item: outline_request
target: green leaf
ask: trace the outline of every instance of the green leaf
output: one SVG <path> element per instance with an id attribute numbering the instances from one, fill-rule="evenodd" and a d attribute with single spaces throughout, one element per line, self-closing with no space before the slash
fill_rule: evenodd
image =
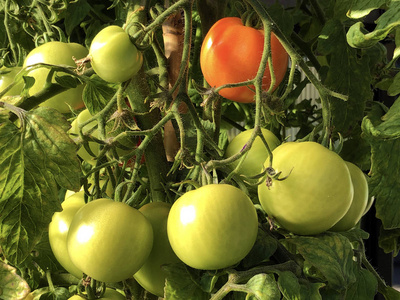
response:
<path id="1" fill-rule="evenodd" d="M 299 253 L 303 256 L 305 260 L 321 272 L 326 279 L 328 287 L 330 287 L 338 291 L 344 291 L 349 285 L 355 281 L 353 258 L 353 251 L 352 246 L 349 240 L 340 234 L 328 233 L 327 233 L 316 236 L 297 236 L 286 240 L 290 243 L 295 244 Z"/>
<path id="2" fill-rule="evenodd" d="M 28 284 L 17 274 L 15 268 L 4 263 L 0 261 L 0 299 L 24 299 L 30 291 Z"/>
<path id="3" fill-rule="evenodd" d="M 350 27 L 347 33 L 347 40 L 350 45 L 355 48 L 367 48 L 372 46 L 378 42 L 386 38 L 386 37 L 396 26 L 400 25 L 400 3 L 397 1 L 390 1 L 390 3 L 387 10 L 380 16 L 376 22 L 376 26 L 372 32 L 367 33 L 362 22 L 358 22 Z"/>
<path id="4" fill-rule="evenodd" d="M 358 57 L 356 50 L 348 46 L 345 39 L 345 34 L 343 24 L 336 20 L 328 20 L 318 39 L 318 51 L 325 55 L 329 55 L 329 61 L 330 67 L 326 77 L 323 83 L 332 90 L 347 95 L 349 100 L 345 101 L 335 98 L 331 100 L 332 126 L 339 132 L 347 132 L 350 128 L 358 126 L 358 122 L 364 117 L 365 102 L 371 100 L 373 96 L 370 85 L 372 79 L 370 74 L 369 61 L 369 57 L 365 55 Z"/>
<path id="5" fill-rule="evenodd" d="M 379 240 L 379 247 L 386 253 L 390 253 L 394 256 L 397 256 L 400 250 L 400 228 L 398 229 L 386 230 L 381 227 L 380 229 Z"/>
<path id="6" fill-rule="evenodd" d="M 210 294 L 202 290 L 199 284 L 201 279 L 201 275 L 199 270 L 189 270 L 189 267 L 183 264 L 173 264 L 163 267 L 167 273 L 165 292 L 165 300 L 185 300 L 189 299 L 198 300 L 205 300 L 210 298 Z"/>
<path id="7" fill-rule="evenodd" d="M 81 23 L 91 10 L 91 6 L 88 4 L 86 0 L 78 0 L 80 1 L 75 1 L 70 3 L 67 8 L 65 20 L 64 21 L 66 33 L 68 36 L 72 34 L 73 29 Z"/>
<path id="8" fill-rule="evenodd" d="M 365 0 L 359 1 L 351 1 L 351 4 L 347 14 L 348 17 L 354 19 L 358 19 L 366 16 L 373 10 L 377 9 L 386 4 L 387 0 Z"/>
<path id="9" fill-rule="evenodd" d="M 86 82 L 83 92 L 83 100 L 86 107 L 92 115 L 94 115 L 103 109 L 114 95 L 116 91 L 106 83 L 95 76 L 92 76 L 91 80 Z"/>
<path id="10" fill-rule="evenodd" d="M 277 300 L 281 299 L 281 294 L 278 287 L 273 274 L 267 274 L 261 273 L 263 274 L 258 274 L 252 277 L 247 283 L 243 285 L 239 285 L 241 293 L 234 292 L 234 299 L 237 300 L 241 299 L 250 300 L 262 300 L 266 299 L 271 300 Z"/>
<path id="11" fill-rule="evenodd" d="M 345 299 L 352 300 L 358 300 L 373 299 L 377 291 L 378 285 L 377 278 L 369 271 L 365 269 L 359 269 L 355 272 L 356 276 L 356 281 L 351 285 L 347 291 Z"/>
<path id="12" fill-rule="evenodd" d="M 400 162 L 398 158 L 398 153 L 400 153 L 400 100 L 398 98 L 386 114 L 381 118 L 379 112 L 365 117 L 362 123 L 363 138 L 371 145 L 371 166 L 369 183 L 370 195 L 375 196 L 376 216 L 382 221 L 384 229 L 393 229 L 400 228 L 400 216 L 398 213 L 400 205 L 400 187 L 397 180 L 400 176 Z"/>
<path id="13" fill-rule="evenodd" d="M 76 88 L 79 83 L 79 81 L 75 78 L 71 76 L 67 75 L 63 75 L 65 76 L 55 76 L 55 81 L 63 87 L 68 88 Z"/>
<path id="14" fill-rule="evenodd" d="M 399 94 L 400 94 L 400 73 L 398 73 L 394 76 L 393 80 L 388 89 L 388 95 L 391 96 L 395 96 Z"/>
<path id="15" fill-rule="evenodd" d="M 72 296 L 68 289 L 64 287 L 55 287 L 54 290 L 50 290 L 50 288 L 48 287 L 42 287 L 44 288 L 37 289 L 32 293 L 35 298 L 35 299 L 44 300 L 66 300 L 70 298 Z"/>
<path id="16" fill-rule="evenodd" d="M 283 272 L 278 272 L 279 277 L 278 278 L 278 285 L 281 292 L 284 298 L 288 300 L 322 300 L 319 289 L 326 285 L 322 283 L 312 283 L 308 281 L 303 280 L 299 280 L 294 273 L 287 271 Z"/>
<path id="17" fill-rule="evenodd" d="M 63 115 L 55 110 L 46 108 L 39 108 L 30 112 L 24 112 L 24 127 L 18 128 L 12 123 L 8 122 L 0 124 L 0 244 L 6 258 L 13 264 L 18 266 L 30 253 L 34 247 L 39 241 L 43 232 L 50 222 L 54 212 L 62 209 L 58 196 L 58 186 L 73 190 L 78 190 L 80 186 L 80 163 L 76 155 L 76 146 L 66 132 L 69 128 L 69 124 Z"/>

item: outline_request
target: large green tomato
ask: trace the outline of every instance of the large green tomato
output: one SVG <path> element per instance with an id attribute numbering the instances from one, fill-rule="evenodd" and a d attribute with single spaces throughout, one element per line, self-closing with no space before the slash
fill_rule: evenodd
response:
<path id="1" fill-rule="evenodd" d="M 233 186 L 225 184 L 210 184 L 184 194 L 173 204 L 168 217 L 167 228 L 168 237 L 173 250 L 184 263 L 194 268 L 208 270 L 220 269 L 232 266 L 240 262 L 250 251 L 256 240 L 258 228 L 258 222 L 256 210 L 249 197 L 241 190 Z"/>
<path id="2" fill-rule="evenodd" d="M 262 166 L 266 160 L 270 156 L 261 138 L 257 136 L 252 145 L 249 151 L 245 154 L 246 156 L 240 167 L 239 172 L 244 175 L 248 177 L 254 176 L 262 172 Z M 253 131 L 253 129 L 243 131 L 235 136 L 230 143 L 229 143 L 225 152 L 225 157 L 230 157 L 238 153 L 243 150 L 251 135 Z M 277 147 L 280 143 L 279 139 L 268 129 L 262 128 L 261 130 L 264 137 L 271 151 Z M 240 158 L 231 164 L 234 168 L 239 164 Z"/>
<path id="3" fill-rule="evenodd" d="M 49 225 L 49 232 L 48 230 L 50 245 L 53 253 L 56 258 L 60 264 L 64 267 L 66 271 L 78 278 L 82 278 L 83 272 L 73 264 L 68 254 L 67 247 L 67 237 L 71 222 L 74 216 L 79 209 L 85 205 L 84 196 L 84 191 L 80 191 L 72 195 L 65 199 L 62 205 L 63 211 L 54 213 L 52 220 Z"/>
<path id="4" fill-rule="evenodd" d="M 31 51 L 25 59 L 23 66 L 24 67 L 30 66 L 39 63 L 44 63 L 56 65 L 63 65 L 75 67 L 76 64 L 73 58 L 77 59 L 81 59 L 87 56 L 88 50 L 82 45 L 75 43 L 65 43 L 57 41 L 51 41 L 39 46 Z M 52 97 L 40 105 L 57 109 L 60 113 L 66 113 L 70 112 L 70 106 L 74 109 L 78 109 L 84 107 L 84 105 L 82 97 L 83 85 L 81 84 L 76 87 L 69 89 Z M 48 68 L 42 67 L 29 72 L 28 75 L 34 77 L 35 83 L 30 90 L 30 94 L 32 95 L 42 90 L 44 87 L 49 70 Z M 58 75 L 66 75 L 62 73 Z"/>
<path id="5" fill-rule="evenodd" d="M 97 298 L 99 299 L 106 300 L 126 300 L 126 297 L 117 291 L 109 288 L 107 288 L 105 292 L 101 298 Z M 71 297 L 67 300 L 85 300 L 85 298 L 84 298 L 79 295 L 75 295 Z"/>
<path id="6" fill-rule="evenodd" d="M 281 180 L 274 179 L 268 180 L 258 186 L 258 196 L 263 209 L 284 228 L 296 234 L 305 235 L 317 234 L 328 230 L 344 216 L 350 207 L 353 196 L 353 187 L 349 171 L 343 159 L 334 152 L 315 142 L 288 142 L 279 146 L 272 152 L 273 156 L 272 166 Z M 269 160 L 266 160 L 265 167 L 269 167 Z"/>
<path id="7" fill-rule="evenodd" d="M 89 202 L 76 213 L 71 223 L 67 239 L 67 248 L 72 262 L 87 275 L 99 281 L 106 282 L 118 282 L 133 276 L 143 265 L 150 253 L 153 242 L 153 232 L 151 224 L 142 213 L 124 203 L 103 198 Z"/>
<path id="8" fill-rule="evenodd" d="M 362 170 L 352 163 L 346 161 L 346 164 L 350 172 L 352 182 L 354 189 L 354 193 L 352 203 L 349 209 L 342 219 L 331 228 L 332 231 L 345 231 L 349 230 L 355 226 L 360 220 L 362 216 L 363 216 L 368 204 L 368 198 L 369 194 L 368 189 L 368 185 L 366 177 Z"/>
<path id="9" fill-rule="evenodd" d="M 139 284 L 148 291 L 160 297 L 164 297 L 164 290 L 166 275 L 165 271 L 162 269 L 162 265 L 176 263 L 180 261 L 172 249 L 169 242 L 167 232 L 167 221 L 171 205 L 163 202 L 153 202 L 143 206 L 139 209 L 152 225 L 154 236 L 153 247 L 149 256 L 145 263 L 139 271 L 135 273 L 134 277 Z"/>
<path id="10" fill-rule="evenodd" d="M 104 80 L 113 83 L 123 82 L 129 79 L 138 72 L 141 67 L 143 62 L 143 58 L 141 53 L 131 41 L 129 36 L 120 26 L 111 25 L 101 30 L 93 39 L 89 50 L 91 62 L 91 64 L 96 74 Z"/>
<path id="11" fill-rule="evenodd" d="M 92 116 L 88 109 L 83 109 L 85 110 L 81 111 L 72 123 L 69 132 L 72 138 L 79 136 L 79 129 L 80 125 L 89 120 Z M 85 161 L 95 166 L 96 162 L 94 157 L 85 149 L 82 145 L 76 153 Z M 91 129 L 96 126 L 97 122 L 93 121 L 82 128 L 82 132 L 85 133 L 91 131 L 91 135 L 96 138 L 98 138 L 98 131 L 96 127 L 92 132 Z M 99 144 L 95 142 L 89 141 L 88 144 L 91 151 L 94 155 L 98 156 L 99 152 Z"/>
<path id="12" fill-rule="evenodd" d="M 1 92 L 11 84 L 14 82 L 14 78 L 22 68 L 20 67 L 13 67 L 9 68 L 3 67 L 0 70 L 0 92 Z M 23 87 L 23 83 L 22 82 L 17 84 L 13 87 L 6 93 L 5 92 L 4 96 L 11 96 L 20 95 L 21 92 Z"/>

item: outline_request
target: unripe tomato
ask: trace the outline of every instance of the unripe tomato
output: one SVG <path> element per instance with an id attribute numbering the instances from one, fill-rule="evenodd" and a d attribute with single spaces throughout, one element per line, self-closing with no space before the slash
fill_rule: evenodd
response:
<path id="1" fill-rule="evenodd" d="M 86 57 L 89 51 L 82 45 L 75 43 L 65 43 L 57 41 L 51 41 L 39 46 L 30 52 L 25 59 L 23 66 L 24 67 L 30 66 L 39 63 L 44 63 L 56 65 L 77 66 L 73 58 L 78 59 Z M 82 97 L 83 85 L 81 84 L 76 87 L 69 89 L 52 97 L 40 105 L 57 109 L 60 113 L 66 113 L 70 112 L 70 106 L 74 109 L 78 109 L 84 107 L 83 99 Z M 30 89 L 30 95 L 34 94 L 42 90 L 44 87 L 49 70 L 48 68 L 42 67 L 29 72 L 28 75 L 34 77 L 35 83 Z"/>
<path id="2" fill-rule="evenodd" d="M 141 53 L 131 41 L 129 36 L 120 26 L 111 25 L 101 30 L 93 39 L 89 50 L 91 62 L 91 64 L 96 74 L 104 80 L 113 83 L 123 82 L 129 79 L 138 72 L 141 67 L 143 62 L 143 58 Z"/>
<path id="3" fill-rule="evenodd" d="M 163 265 L 175 263 L 179 262 L 179 259 L 173 251 L 170 245 L 167 234 L 167 222 L 168 216 L 171 206 L 170 204 L 163 202 L 153 202 L 145 205 L 139 209 L 152 225 L 154 236 L 153 247 L 149 256 L 145 263 L 138 272 L 135 273 L 134 277 L 139 284 L 148 291 L 155 295 L 162 297 L 164 296 L 164 290 L 166 275 L 165 271 L 162 268 Z"/>
<path id="4" fill-rule="evenodd" d="M 220 269 L 232 266 L 240 262 L 250 251 L 256 240 L 258 228 L 258 222 L 256 210 L 249 197 L 242 190 L 227 184 L 210 184 L 184 194 L 173 204 L 168 217 L 167 228 L 168 237 L 173 250 L 184 263 L 194 268 L 207 270 Z"/>
<path id="5" fill-rule="evenodd" d="M 260 137 L 257 136 L 252 145 L 249 151 L 247 152 L 246 157 L 242 163 L 239 170 L 240 173 L 248 177 L 254 176 L 262 172 L 262 166 L 266 160 L 269 156 L 267 149 L 264 144 Z M 240 152 L 244 147 L 248 141 L 254 129 L 250 129 L 243 131 L 233 138 L 230 143 L 229 143 L 225 152 L 225 157 L 230 157 Z M 264 137 L 267 142 L 269 147 L 271 151 L 277 147 L 280 143 L 279 139 L 268 129 L 262 128 L 261 130 Z M 235 167 L 239 164 L 240 158 L 231 164 L 232 167 Z"/>
<path id="6" fill-rule="evenodd" d="M 72 138 L 79 136 L 79 128 L 81 125 L 92 117 L 88 109 L 83 109 L 85 110 L 81 111 L 72 123 L 69 132 Z M 76 153 L 85 161 L 95 166 L 96 161 L 92 155 L 85 149 L 82 145 Z M 92 132 L 91 129 L 97 125 L 97 121 L 93 121 L 82 128 L 83 133 L 87 133 L 87 132 L 91 131 L 91 135 L 96 138 L 98 138 L 98 131 L 96 127 Z M 89 141 L 88 144 L 90 149 L 93 154 L 97 156 L 99 153 L 99 144 L 95 142 Z"/>
<path id="7" fill-rule="evenodd" d="M 240 18 L 234 17 L 226 17 L 216 22 L 210 29 L 204 39 L 201 49 L 200 60 L 200 64 L 204 77 L 211 87 L 218 87 L 223 85 L 241 82 L 253 79 L 257 73 L 262 56 L 264 44 L 264 34 L 262 30 L 258 30 L 251 27 L 244 26 Z M 274 34 L 272 32 L 271 37 L 271 47 L 272 63 L 276 81 L 275 82 L 274 89 L 281 83 L 287 70 L 288 62 L 288 54 Z M 254 102 L 254 86 L 241 86 L 243 87 L 225 88 L 218 93 L 222 96 L 230 100 L 246 103 Z M 270 71 L 267 65 L 265 70 L 262 85 L 263 89 L 269 89 L 271 81 Z"/>
<path id="8" fill-rule="evenodd" d="M 354 195 L 352 200 L 352 204 L 347 212 L 331 229 L 333 231 L 345 231 L 349 230 L 355 226 L 360 220 L 362 216 L 363 216 L 368 204 L 368 195 L 369 197 L 368 189 L 368 185 L 366 177 L 362 170 L 352 163 L 346 161 L 346 164 L 350 172 L 352 182 L 354 189 Z"/>
<path id="9" fill-rule="evenodd" d="M 343 159 L 336 153 L 315 142 L 287 142 L 274 149 L 272 167 L 282 180 L 272 179 L 263 183 L 258 186 L 258 196 L 263 209 L 284 228 L 296 234 L 305 235 L 317 234 L 328 230 L 344 216 L 350 207 L 353 196 L 353 187 L 349 171 Z M 269 167 L 270 160 L 266 160 L 265 167 Z"/>
<path id="10" fill-rule="evenodd" d="M 81 270 L 74 265 L 71 260 L 67 250 L 67 238 L 70 225 L 74 216 L 79 209 L 85 205 L 84 196 L 84 191 L 80 191 L 72 195 L 65 199 L 62 205 L 63 211 L 54 213 L 52 220 L 49 225 L 49 240 L 52 251 L 57 260 L 64 268 L 68 272 L 78 278 L 82 278 L 83 274 Z"/>
<path id="11" fill-rule="evenodd" d="M 20 67 L 13 67 L 9 68 L 3 67 L 0 70 L 0 93 L 12 83 L 13 83 L 15 77 L 22 68 Z M 21 92 L 23 87 L 23 83 L 22 82 L 12 87 L 6 94 L 5 92 L 4 96 L 11 96 L 20 95 Z"/>
<path id="12" fill-rule="evenodd" d="M 153 241 L 153 231 L 150 223 L 141 212 L 124 203 L 102 198 L 90 202 L 78 210 L 71 223 L 67 239 L 67 248 L 72 262 L 86 274 L 96 280 L 104 282 L 118 282 L 133 276 L 142 266 L 151 252 Z"/>
<path id="13" fill-rule="evenodd" d="M 97 299 L 104 300 L 126 300 L 126 297 L 117 291 L 110 288 L 107 288 L 105 292 L 101 298 L 99 298 Z M 86 300 L 86 298 L 84 298 L 79 295 L 75 295 L 71 297 L 67 300 Z"/>

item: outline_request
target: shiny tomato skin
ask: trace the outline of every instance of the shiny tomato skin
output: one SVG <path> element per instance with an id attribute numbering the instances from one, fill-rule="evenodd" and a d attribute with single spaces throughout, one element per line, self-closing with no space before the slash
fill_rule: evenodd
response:
<path id="1" fill-rule="evenodd" d="M 284 180 L 272 179 L 271 183 L 267 185 L 267 180 L 258 186 L 258 195 L 262 208 L 282 227 L 296 234 L 303 235 L 311 235 L 321 233 L 329 229 L 343 217 L 350 207 L 353 196 L 353 187 L 349 171 L 343 159 L 336 153 L 315 142 L 287 142 L 274 149 L 272 166 L 276 173 L 280 173 L 279 178 Z M 269 167 L 269 159 L 264 166 Z"/>
<path id="2" fill-rule="evenodd" d="M 256 76 L 262 56 L 264 44 L 264 32 L 244 25 L 239 17 L 227 17 L 219 20 L 209 30 L 204 39 L 201 49 L 200 60 L 200 64 L 204 77 L 211 87 L 218 87 L 225 84 L 236 83 L 253 79 Z M 271 49 L 274 73 L 276 79 L 273 90 L 282 82 L 288 67 L 288 55 L 284 48 L 273 33 L 271 35 Z M 243 87 L 225 88 L 218 93 L 224 97 L 235 102 L 249 103 L 254 102 L 254 86 L 241 86 Z M 271 78 L 268 66 L 264 73 L 262 88 L 268 90 L 271 82 Z"/>
<path id="3" fill-rule="evenodd" d="M 74 265 L 69 256 L 67 248 L 67 238 L 69 229 L 73 218 L 78 210 L 85 205 L 84 196 L 84 192 L 82 191 L 73 194 L 65 199 L 62 204 L 62 211 L 54 213 L 52 220 L 49 225 L 49 231 L 48 229 L 49 239 L 50 245 L 53 253 L 57 260 L 64 268 L 68 272 L 81 280 L 83 274 L 81 270 Z"/>
<path id="4" fill-rule="evenodd" d="M 99 298 L 97 299 L 104 300 L 126 300 L 126 297 L 117 291 L 110 288 L 107 288 L 105 292 L 101 298 Z M 86 298 L 84 298 L 79 295 L 75 295 L 71 297 L 67 300 L 86 300 Z"/>
<path id="5" fill-rule="evenodd" d="M 72 220 L 67 239 L 67 244 L 68 252 L 73 263 L 87 275 L 99 281 L 106 282 L 118 282 L 133 276 L 142 266 L 150 253 L 153 242 L 153 234 L 152 227 L 149 221 L 137 210 L 124 203 L 103 198 L 89 202 L 78 211 Z"/>
<path id="6" fill-rule="evenodd" d="M 22 68 L 20 67 L 11 67 L 7 68 L 3 66 L 0 70 L 0 93 L 12 83 L 13 83 L 15 77 Z M 23 83 L 19 83 L 12 87 L 6 94 L 5 92 L 4 96 L 15 96 L 20 94 L 22 90 L 23 86 Z"/>
<path id="7" fill-rule="evenodd" d="M 138 209 L 150 222 L 152 225 L 154 236 L 153 247 L 149 256 L 145 263 L 138 272 L 135 273 L 134 278 L 143 288 L 155 295 L 162 297 L 164 296 L 164 290 L 166 275 L 165 271 L 162 268 L 163 265 L 175 263 L 179 262 L 179 259 L 173 251 L 169 242 L 167 234 L 167 220 L 171 206 L 172 205 L 164 202 L 151 202 Z"/>
<path id="8" fill-rule="evenodd" d="M 346 164 L 350 172 L 352 182 L 354 189 L 354 193 L 351 206 L 344 216 L 331 228 L 331 231 L 346 231 L 351 229 L 357 225 L 364 213 L 367 208 L 369 192 L 368 194 L 368 185 L 366 177 L 362 170 L 352 163 L 347 161 L 346 160 Z"/>
<path id="9" fill-rule="evenodd" d="M 268 151 L 260 137 L 256 137 L 249 151 L 247 152 L 246 157 L 240 166 L 239 173 L 244 175 L 248 177 L 254 176 L 262 172 L 262 166 L 266 160 L 269 156 Z M 253 129 L 249 129 L 241 132 L 232 139 L 228 145 L 225 153 L 225 157 L 230 157 L 240 152 L 244 147 L 252 134 Z M 280 143 L 279 139 L 268 129 L 262 128 L 261 130 L 264 137 L 267 142 L 269 147 L 271 151 L 277 147 Z M 232 168 L 234 168 L 239 164 L 240 158 L 231 164 Z"/>
<path id="10" fill-rule="evenodd" d="M 168 217 L 167 226 L 168 237 L 172 248 L 181 261 L 193 268 L 207 270 L 221 269 L 235 265 L 247 255 L 255 243 L 258 229 L 258 222 L 256 210 L 249 197 L 241 190 L 231 185 L 225 184 L 210 184 L 185 193 L 173 204 Z"/>
<path id="11" fill-rule="evenodd" d="M 29 52 L 24 62 L 23 67 L 30 66 L 39 63 L 44 63 L 56 65 L 65 65 L 75 67 L 76 64 L 73 58 L 77 59 L 81 59 L 87 56 L 88 50 L 82 45 L 75 43 L 65 43 L 57 41 L 52 41 L 41 45 Z M 72 109 L 79 109 L 85 106 L 84 105 L 82 95 L 84 86 L 81 84 L 76 87 L 69 89 L 52 97 L 40 105 L 43 106 L 54 108 L 63 113 L 71 112 L 70 105 Z M 42 67 L 31 71 L 28 75 L 35 78 L 35 84 L 30 89 L 30 94 L 32 95 L 42 90 L 45 84 L 46 78 L 49 73 L 49 68 Z M 55 82 L 54 78 L 52 82 Z"/>
<path id="12" fill-rule="evenodd" d="M 125 32 L 123 28 L 115 25 L 111 25 L 101 30 L 93 39 L 89 50 L 91 62 L 93 68 L 97 75 L 107 82 L 116 83 L 123 82 L 129 79 L 138 72 L 141 67 L 143 62 L 143 58 L 141 53 L 131 41 L 127 32 Z"/>

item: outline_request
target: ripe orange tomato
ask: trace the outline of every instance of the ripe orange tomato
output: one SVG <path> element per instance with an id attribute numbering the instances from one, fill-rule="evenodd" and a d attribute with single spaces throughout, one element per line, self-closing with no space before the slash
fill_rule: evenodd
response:
<path id="1" fill-rule="evenodd" d="M 262 30 L 258 30 L 252 27 L 244 26 L 240 18 L 234 17 L 226 17 L 216 22 L 207 33 L 202 45 L 200 57 L 200 64 L 205 80 L 213 87 L 218 87 L 226 84 L 242 82 L 253 79 L 257 73 L 262 56 L 264 45 L 264 34 Z M 274 34 L 272 32 L 271 37 L 271 52 L 273 68 L 276 80 L 273 88 L 275 89 L 282 81 L 287 70 L 288 62 L 288 54 Z M 247 103 L 254 102 L 254 86 L 241 86 L 243 87 L 225 88 L 218 93 L 227 99 L 238 102 Z M 268 67 L 265 70 L 262 85 L 263 89 L 269 89 L 271 81 L 270 71 Z"/>

